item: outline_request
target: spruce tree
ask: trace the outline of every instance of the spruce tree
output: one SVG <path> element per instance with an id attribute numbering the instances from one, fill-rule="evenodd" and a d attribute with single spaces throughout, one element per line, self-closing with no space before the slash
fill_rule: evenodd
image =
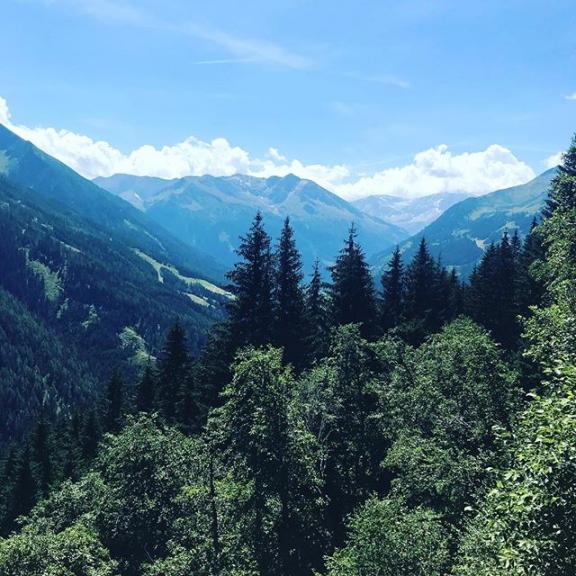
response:
<path id="1" fill-rule="evenodd" d="M 418 250 L 406 272 L 405 298 L 404 315 L 410 322 L 407 337 L 417 342 L 421 340 L 428 334 L 438 329 L 442 324 L 440 298 L 440 281 L 439 266 L 430 253 L 424 236 L 419 243 Z"/>
<path id="2" fill-rule="evenodd" d="M 529 315 L 531 306 L 540 305 L 543 301 L 545 294 L 545 284 L 541 274 L 539 265 L 545 256 L 545 252 L 540 231 L 538 227 L 538 222 L 534 218 L 529 232 L 524 241 L 518 262 L 516 288 L 517 309 L 520 314 L 525 317 Z"/>
<path id="3" fill-rule="evenodd" d="M 402 310 L 404 299 L 404 275 L 402 259 L 399 247 L 397 246 L 391 258 L 387 269 L 383 274 L 381 279 L 382 289 L 381 314 L 381 323 L 384 330 L 394 328 L 400 324 L 402 317 Z"/>
<path id="4" fill-rule="evenodd" d="M 311 364 L 318 360 L 325 355 L 328 347 L 328 331 L 327 304 L 326 297 L 324 293 L 319 261 L 315 260 L 312 277 L 306 291 L 306 322 L 307 340 L 306 345 L 307 351 L 308 363 Z"/>
<path id="5" fill-rule="evenodd" d="M 170 330 L 158 361 L 158 369 L 155 406 L 168 422 L 174 422 L 177 415 L 177 406 L 187 382 L 190 361 L 185 331 L 178 321 Z"/>
<path id="6" fill-rule="evenodd" d="M 186 378 L 183 381 L 180 389 L 176 409 L 176 420 L 182 430 L 188 434 L 192 434 L 200 432 L 204 425 L 208 411 L 207 400 L 207 393 L 205 389 L 205 384 L 199 376 L 199 372 L 196 366 L 189 368 Z"/>
<path id="7" fill-rule="evenodd" d="M 102 429 L 100 417 L 98 410 L 95 408 L 91 408 L 81 426 L 80 443 L 81 458 L 84 464 L 89 464 L 95 457 L 102 434 Z"/>
<path id="8" fill-rule="evenodd" d="M 234 268 L 228 275 L 231 282 L 229 289 L 235 297 L 229 306 L 229 330 L 233 349 L 249 344 L 260 346 L 271 342 L 274 316 L 273 311 L 273 262 L 270 245 L 270 238 L 264 229 L 262 214 L 258 211 L 247 235 L 241 238 L 241 244 L 237 251 L 240 261 L 235 264 Z"/>
<path id="9" fill-rule="evenodd" d="M 338 326 L 353 323 L 361 324 L 361 332 L 363 336 L 368 337 L 374 336 L 376 332 L 377 309 L 376 305 L 373 280 L 363 252 L 357 241 L 357 234 L 354 225 L 352 225 L 344 247 L 341 251 L 335 263 L 330 269 L 332 280 L 330 287 L 330 293 L 331 315 L 333 323 Z"/>
<path id="10" fill-rule="evenodd" d="M 106 390 L 102 412 L 103 416 L 102 421 L 105 431 L 115 433 L 119 431 L 122 425 L 125 408 L 125 386 L 119 370 L 114 370 L 109 380 Z"/>
<path id="11" fill-rule="evenodd" d="M 6 526 L 9 532 L 15 528 L 15 520 L 20 516 L 28 513 L 36 503 L 38 491 L 38 487 L 34 476 L 33 465 L 30 450 L 27 445 L 22 451 L 16 469 L 14 479 L 8 500 L 8 511 L 6 519 Z"/>
<path id="12" fill-rule="evenodd" d="M 55 475 L 55 466 L 52 439 L 51 427 L 50 423 L 43 412 L 39 416 L 38 421 L 30 437 L 30 459 L 39 497 L 45 497 L 48 495 L 50 486 L 54 479 Z"/>
<path id="13" fill-rule="evenodd" d="M 153 367 L 149 361 L 146 366 L 137 387 L 136 400 L 136 409 L 140 412 L 151 412 L 154 407 L 156 388 L 156 379 Z"/>
<path id="14" fill-rule="evenodd" d="M 277 269 L 276 273 L 275 304 L 275 321 L 274 344 L 283 349 L 284 361 L 292 364 L 297 368 L 301 368 L 305 360 L 305 304 L 304 295 L 301 285 L 303 279 L 301 257 L 296 247 L 293 230 L 287 217 L 286 219 L 281 234 L 276 256 Z"/>
<path id="15" fill-rule="evenodd" d="M 562 162 L 559 168 L 559 172 L 552 182 L 550 190 L 543 213 L 545 218 L 551 217 L 555 211 L 567 212 L 576 208 L 576 133 L 569 148 L 562 156 Z"/>

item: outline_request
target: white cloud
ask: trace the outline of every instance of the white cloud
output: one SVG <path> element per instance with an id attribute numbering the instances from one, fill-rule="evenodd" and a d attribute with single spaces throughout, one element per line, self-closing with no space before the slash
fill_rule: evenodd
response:
<path id="1" fill-rule="evenodd" d="M 44 151 L 62 161 L 87 178 L 123 173 L 171 178 L 209 174 L 216 176 L 223 176 L 241 173 L 264 177 L 294 173 L 303 178 L 313 179 L 322 185 L 331 188 L 335 183 L 340 182 L 350 174 L 345 166 L 306 165 L 296 159 L 290 161 L 275 148 L 270 148 L 265 159 L 254 158 L 245 150 L 240 147 L 231 145 L 225 138 L 216 138 L 208 143 L 192 136 L 182 142 L 157 148 L 150 145 L 144 145 L 126 154 L 104 141 L 96 141 L 87 136 L 63 129 L 39 127 L 32 128 L 13 123 L 6 100 L 0 97 L 0 122 L 23 138 L 29 140 Z"/>
<path id="2" fill-rule="evenodd" d="M 565 96 L 565 99 L 571 101 L 576 101 L 576 92 L 574 92 Z"/>
<path id="3" fill-rule="evenodd" d="M 495 190 L 527 182 L 535 176 L 533 170 L 526 164 L 516 158 L 510 150 L 499 145 L 490 145 L 483 151 L 453 155 L 445 144 L 416 154 L 412 163 L 401 167 L 389 168 L 372 175 L 363 177 L 352 183 L 343 184 L 337 187 L 336 191 L 345 198 L 352 199 L 378 194 L 384 194 L 405 197 L 417 197 L 443 192 L 465 192 L 472 195 L 479 195 Z"/>
<path id="4" fill-rule="evenodd" d="M 207 142 L 191 136 L 182 142 L 157 148 L 150 145 L 144 145 L 128 153 L 124 153 L 105 141 L 95 141 L 88 136 L 62 129 L 38 127 L 33 128 L 13 123 L 6 100 L 0 97 L 0 122 L 18 134 L 88 178 L 123 173 L 171 178 L 207 174 L 222 176 L 239 173 L 262 177 L 283 176 L 291 173 L 312 180 L 346 198 L 351 199 L 377 194 L 387 194 L 405 197 L 423 196 L 439 192 L 462 192 L 478 195 L 498 189 L 523 183 L 534 177 L 532 169 L 514 156 L 510 150 L 498 145 L 492 145 L 480 152 L 453 154 L 445 144 L 419 153 L 410 164 L 380 171 L 370 175 L 360 177 L 345 165 L 306 164 L 297 159 L 288 159 L 276 148 L 271 147 L 263 158 L 255 158 L 247 151 L 223 138 L 216 138 Z"/>
<path id="5" fill-rule="evenodd" d="M 564 152 L 559 152 L 557 153 L 552 155 L 545 160 L 545 165 L 547 169 L 553 168 L 562 164 L 563 160 L 563 156 Z"/>

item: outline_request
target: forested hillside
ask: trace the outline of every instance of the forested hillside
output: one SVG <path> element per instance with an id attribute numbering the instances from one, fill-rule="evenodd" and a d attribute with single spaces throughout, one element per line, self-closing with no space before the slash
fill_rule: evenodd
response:
<path id="1" fill-rule="evenodd" d="M 184 269 L 182 273 L 170 264 L 163 266 L 149 255 L 111 237 L 107 231 L 27 189 L 18 186 L 0 177 L 0 345 L 0 402 L 7 416 L 0 424 L 0 444 L 25 432 L 42 406 L 51 416 L 62 412 L 66 414 L 100 392 L 113 367 L 120 364 L 133 377 L 150 358 L 156 355 L 168 330 L 178 317 L 187 330 L 192 351 L 198 353 L 213 322 L 222 318 L 222 303 L 227 300 L 225 292 L 205 280 L 194 277 Z"/>
<path id="2" fill-rule="evenodd" d="M 436 257 L 441 257 L 445 264 L 456 269 L 461 277 L 467 278 L 490 244 L 499 241 L 504 231 L 511 235 L 517 232 L 523 239 L 529 231 L 533 220 L 538 217 L 546 202 L 550 185 L 557 172 L 556 167 L 545 172 L 526 184 L 493 192 L 482 196 L 465 199 L 450 207 L 435 220 L 412 237 L 400 243 L 401 252 L 405 258 L 411 259 L 416 252 L 421 239 L 426 237 L 432 254 Z M 383 269 L 392 251 L 388 249 L 370 260 L 376 269 Z"/>
<path id="3" fill-rule="evenodd" d="M 576 138 L 553 181 L 542 221 L 534 224 L 525 241 L 505 235 L 486 252 L 466 285 L 432 257 L 424 239 L 410 262 L 397 249 L 376 287 L 352 227 L 324 284 L 318 266 L 310 279 L 303 278 L 296 237 L 287 219 L 277 241 L 270 239 L 260 212 L 239 245 L 238 262 L 229 275 L 232 294 L 227 314 L 198 358 L 193 357 L 184 324 L 174 324 L 157 359 L 150 359 L 136 382 L 117 370 L 93 409 L 57 415 L 41 413 L 30 436 L 3 452 L 0 557 L 0 572 L 6 576 L 47 574 L 180 576 L 197 575 L 327 576 L 566 575 L 575 571 L 576 494 L 574 490 L 576 350 Z"/>

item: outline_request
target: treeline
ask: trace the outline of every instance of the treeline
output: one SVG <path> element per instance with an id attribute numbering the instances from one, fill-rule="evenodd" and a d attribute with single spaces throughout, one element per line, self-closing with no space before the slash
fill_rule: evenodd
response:
<path id="1" fill-rule="evenodd" d="M 545 216 L 522 244 L 516 235 L 488 248 L 467 286 L 431 257 L 424 240 L 414 260 L 405 264 L 397 250 L 377 289 L 352 229 L 324 285 L 319 266 L 304 287 L 300 259 L 288 221 L 276 246 L 272 246 L 259 214 L 240 246 L 240 261 L 230 275 L 232 299 L 227 321 L 217 329 L 200 358 L 192 360 L 181 325 L 174 326 L 156 363 L 152 361 L 135 387 L 128 386 L 114 373 L 99 407 L 87 414 L 105 434 L 89 432 L 82 424 L 73 435 L 57 431 L 72 428 L 72 421 L 54 422 L 54 432 L 42 418 L 26 445 L 5 461 L 3 486 L 14 486 L 11 501 L 40 500 L 24 519 L 5 516 L 12 533 L 0 542 L 0 570 L 8 576 L 49 574 L 179 576 L 290 576 L 320 574 L 328 576 L 559 576 L 575 572 L 576 478 L 573 463 L 576 458 L 576 328 L 576 139 L 553 183 Z M 63 456 L 90 439 L 92 445 L 80 457 L 68 459 Z"/>

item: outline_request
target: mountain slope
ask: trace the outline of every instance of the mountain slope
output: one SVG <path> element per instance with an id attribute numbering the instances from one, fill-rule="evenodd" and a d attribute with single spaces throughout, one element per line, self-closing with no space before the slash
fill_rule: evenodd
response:
<path id="1" fill-rule="evenodd" d="M 229 266 L 237 259 L 234 253 L 240 235 L 244 234 L 258 209 L 264 214 L 267 230 L 276 237 L 285 217 L 290 216 L 303 257 L 305 268 L 309 269 L 317 257 L 326 265 L 334 260 L 352 221 L 356 225 L 360 241 L 367 254 L 373 254 L 407 237 L 405 231 L 380 219 L 365 214 L 349 203 L 315 183 L 292 175 L 264 179 L 240 175 L 228 177 L 190 177 L 164 181 L 164 187 L 159 179 L 124 175 L 116 175 L 109 178 L 98 178 L 94 181 L 100 186 L 128 200 L 187 244 L 211 253 L 215 257 Z"/>
<path id="2" fill-rule="evenodd" d="M 29 142 L 21 138 L 0 124 L 0 175 L 4 175 L 12 182 L 34 190 L 44 198 L 54 200 L 68 211 L 75 214 L 109 232 L 113 238 L 152 254 L 160 260 L 170 260 L 179 265 L 192 270 L 194 274 L 219 280 L 224 279 L 224 269 L 213 259 L 176 240 L 160 226 L 129 204 L 84 178 L 62 163 L 43 152 Z"/>
<path id="3" fill-rule="evenodd" d="M 506 230 L 512 232 L 517 229 L 522 236 L 527 233 L 534 218 L 538 216 L 546 199 L 550 182 L 558 169 L 550 169 L 526 184 L 494 192 L 483 196 L 466 199 L 451 207 L 436 220 L 418 233 L 399 244 L 405 261 L 410 261 L 416 251 L 420 238 L 425 237 L 434 256 L 441 258 L 444 265 L 456 268 L 463 277 L 467 277 L 481 257 L 485 248 L 492 242 L 498 241 Z M 372 263 L 377 271 L 382 269 L 388 262 L 392 250 L 387 250 L 372 259 Z"/>
<path id="4" fill-rule="evenodd" d="M 145 251 L 133 247 L 110 235 L 108 231 L 53 202 L 0 176 L 0 406 L 9 406 L 13 417 L 0 428 L 0 441 L 22 434 L 40 406 L 52 412 L 65 410 L 92 395 L 115 367 L 121 367 L 125 374 L 135 374 L 149 357 L 157 354 L 171 325 L 177 320 L 186 328 L 192 352 L 198 352 L 213 322 L 222 317 L 222 302 L 227 301 L 227 293 L 204 279 L 195 277 L 170 262 L 161 262 Z"/>
<path id="5" fill-rule="evenodd" d="M 450 207 L 470 196 L 464 193 L 439 193 L 423 197 L 415 198 L 403 198 L 385 195 L 376 195 L 363 198 L 353 201 L 352 204 L 365 213 L 399 226 L 411 234 L 415 234 L 436 219 Z"/>

